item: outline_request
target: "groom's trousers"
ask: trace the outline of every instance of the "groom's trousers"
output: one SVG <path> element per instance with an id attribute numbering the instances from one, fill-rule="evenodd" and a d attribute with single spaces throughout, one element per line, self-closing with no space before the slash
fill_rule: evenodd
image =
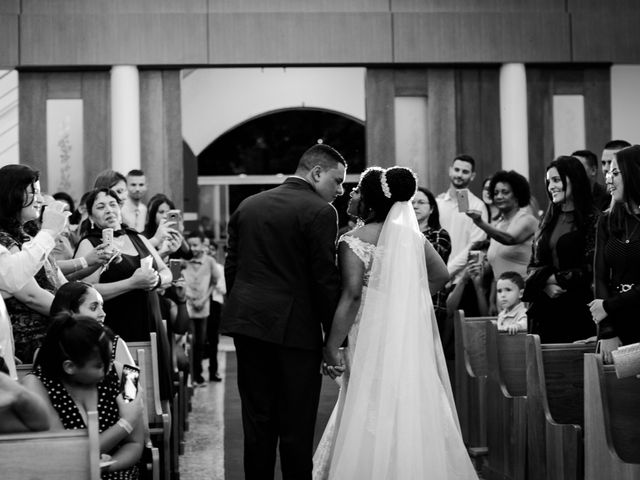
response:
<path id="1" fill-rule="evenodd" d="M 322 380 L 320 373 L 321 352 L 285 347 L 245 336 L 234 336 L 238 367 L 238 386 L 241 399 L 244 437 L 244 459 L 245 479 L 273 479 L 278 441 L 283 480 L 310 480 L 312 475 L 313 438 Z"/>

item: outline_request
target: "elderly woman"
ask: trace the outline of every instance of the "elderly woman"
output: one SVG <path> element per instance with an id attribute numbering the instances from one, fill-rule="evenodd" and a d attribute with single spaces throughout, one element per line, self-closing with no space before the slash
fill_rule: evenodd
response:
<path id="1" fill-rule="evenodd" d="M 58 287 L 67 281 L 55 264 L 47 256 L 41 269 L 20 289 L 11 292 L 1 291 L 11 320 L 15 345 L 15 356 L 25 362 L 31 362 L 34 354 L 46 332 L 49 322 L 49 311 L 54 294 Z M 30 240 L 23 228 L 25 223 L 38 219 L 43 201 L 41 193 L 38 172 L 25 165 L 8 165 L 0 169 L 0 244 L 12 253 L 20 251 L 24 243 Z"/>
<path id="2" fill-rule="evenodd" d="M 534 251 L 527 278 L 523 300 L 531 303 L 528 313 L 532 333 L 540 335 L 542 343 L 565 343 L 588 338 L 596 334 L 596 330 L 587 305 L 593 298 L 591 290 L 593 257 L 595 245 L 595 226 L 598 213 L 593 203 L 590 184 L 581 162 L 574 157 L 562 156 L 554 160 L 547 168 L 546 176 L 547 190 L 550 202 L 535 238 Z"/>
<path id="3" fill-rule="evenodd" d="M 170 286 L 172 279 L 171 272 L 161 259 L 157 252 L 145 237 L 130 229 L 122 226 L 119 199 L 115 192 L 109 189 L 103 188 L 92 191 L 86 201 L 87 209 L 93 226 L 78 246 L 76 257 L 82 256 L 102 242 L 103 229 L 110 228 L 114 231 L 113 248 L 118 252 L 104 268 L 86 277 L 86 281 L 93 284 L 104 300 L 104 310 L 106 314 L 106 324 L 127 342 L 149 340 L 149 331 L 159 331 L 158 324 L 161 320 L 155 289 Z"/>
<path id="4" fill-rule="evenodd" d="M 640 298 L 640 187 L 637 180 L 640 176 L 640 145 L 635 145 L 616 152 L 609 171 L 606 176 L 606 181 L 614 201 L 613 207 L 602 215 L 598 223 L 597 232 L 594 280 L 596 299 L 589 304 L 593 320 L 599 324 L 599 333 L 600 345 L 606 361 L 611 362 L 611 353 L 621 345 L 640 342 L 640 325 L 636 319 Z"/>
<path id="5" fill-rule="evenodd" d="M 533 238 L 538 222 L 528 208 L 530 200 L 530 190 L 528 182 L 523 176 L 514 171 L 499 171 L 492 177 L 489 188 L 489 195 L 493 204 L 498 210 L 499 214 L 494 223 L 490 224 L 482 219 L 481 212 L 475 211 L 467 212 L 477 226 L 487 233 L 490 240 L 487 256 L 488 261 L 494 273 L 494 278 L 498 278 L 503 272 L 514 271 L 525 277 L 531 256 L 531 249 Z"/>

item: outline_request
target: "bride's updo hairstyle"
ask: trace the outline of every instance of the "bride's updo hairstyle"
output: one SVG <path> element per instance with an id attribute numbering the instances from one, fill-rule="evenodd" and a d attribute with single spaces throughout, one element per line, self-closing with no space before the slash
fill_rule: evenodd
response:
<path id="1" fill-rule="evenodd" d="M 370 209 L 373 214 L 366 221 L 383 222 L 394 203 L 398 201 L 408 201 L 412 198 L 416 191 L 417 185 L 416 179 L 412 171 L 405 167 L 392 167 L 386 170 L 379 167 L 370 167 L 362 174 L 359 185 L 361 197 L 361 201 L 364 205 L 365 209 Z"/>

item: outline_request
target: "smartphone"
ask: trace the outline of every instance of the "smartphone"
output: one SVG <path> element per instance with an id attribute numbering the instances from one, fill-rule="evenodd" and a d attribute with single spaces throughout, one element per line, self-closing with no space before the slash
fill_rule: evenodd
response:
<path id="1" fill-rule="evenodd" d="M 134 400 L 137 396 L 140 371 L 138 367 L 125 364 L 123 367 L 121 382 L 121 389 L 125 402 L 130 402 Z"/>
<path id="2" fill-rule="evenodd" d="M 174 281 L 178 281 L 182 276 L 182 260 L 178 259 L 170 259 L 169 264 L 170 270 L 172 274 L 172 280 Z"/>
<path id="3" fill-rule="evenodd" d="M 456 191 L 458 206 L 458 211 L 462 213 L 466 213 L 469 209 L 469 189 L 460 189 Z"/>
<path id="4" fill-rule="evenodd" d="M 484 252 L 483 252 L 479 250 L 470 250 L 468 254 L 468 262 L 477 263 L 481 263 L 484 259 Z"/>
<path id="5" fill-rule="evenodd" d="M 102 243 L 103 243 L 109 246 L 113 245 L 114 232 L 114 228 L 104 228 L 102 231 Z"/>
<path id="6" fill-rule="evenodd" d="M 167 213 L 167 222 L 178 223 L 181 221 L 181 211 L 177 209 L 173 209 L 175 210 L 169 210 Z"/>

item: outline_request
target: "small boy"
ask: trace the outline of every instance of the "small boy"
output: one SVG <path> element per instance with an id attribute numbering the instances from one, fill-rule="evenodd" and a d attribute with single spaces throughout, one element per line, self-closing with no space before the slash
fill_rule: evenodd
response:
<path id="1" fill-rule="evenodd" d="M 203 240 L 198 232 L 188 235 L 187 241 L 194 257 L 187 262 L 183 275 L 185 280 L 187 297 L 187 308 L 191 322 L 191 329 L 193 337 L 194 349 L 193 367 L 194 383 L 198 386 L 205 384 L 202 374 L 202 362 L 207 334 L 206 330 L 208 318 L 210 314 L 210 298 L 219 278 L 219 274 L 216 268 L 216 262 L 209 256 L 205 254 L 205 249 L 203 245 Z"/>
<path id="2" fill-rule="evenodd" d="M 497 304 L 500 310 L 497 321 L 498 331 L 506 331 L 511 335 L 527 331 L 527 317 L 525 304 L 521 300 L 523 295 L 524 285 L 524 281 L 521 275 L 515 272 L 504 272 L 499 277 L 496 284 Z"/>

